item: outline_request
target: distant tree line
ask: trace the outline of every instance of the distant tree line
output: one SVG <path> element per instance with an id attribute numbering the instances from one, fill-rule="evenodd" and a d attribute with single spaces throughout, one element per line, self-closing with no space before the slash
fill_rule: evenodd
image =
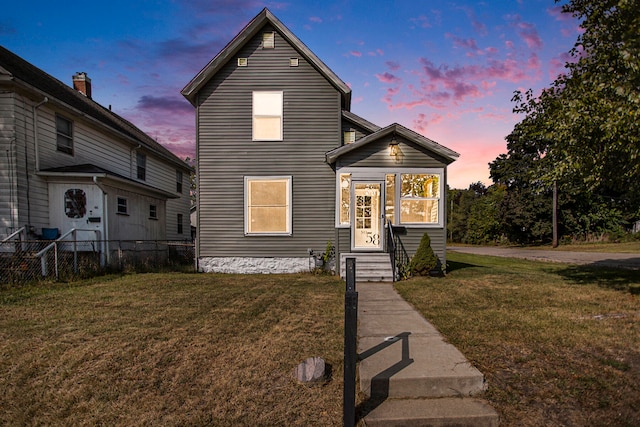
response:
<path id="1" fill-rule="evenodd" d="M 515 104 L 514 111 L 525 116 L 507 137 L 507 153 L 499 156 L 489 164 L 493 185 L 486 187 L 481 183 L 472 184 L 467 190 L 449 190 L 449 238 L 455 242 L 480 243 L 503 241 L 518 243 L 549 242 L 553 235 L 554 186 L 557 194 L 557 234 L 563 238 L 584 239 L 605 234 L 616 236 L 627 232 L 640 218 L 640 0 L 570 0 L 562 5 L 563 11 L 579 19 L 583 30 L 571 52 L 573 61 L 566 65 L 566 71 L 536 97 L 532 91 L 516 91 L 512 100 Z"/>

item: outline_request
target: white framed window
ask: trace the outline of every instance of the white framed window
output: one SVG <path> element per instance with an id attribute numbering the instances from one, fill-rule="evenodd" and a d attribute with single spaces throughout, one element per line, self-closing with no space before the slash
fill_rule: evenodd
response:
<path id="1" fill-rule="evenodd" d="M 176 171 L 176 192 L 181 193 L 182 193 L 183 183 L 183 175 L 181 171 L 177 170 Z"/>
<path id="2" fill-rule="evenodd" d="M 271 49 L 275 48 L 275 32 L 267 32 L 263 33 L 263 41 L 262 45 L 263 49 Z"/>
<path id="3" fill-rule="evenodd" d="M 252 96 L 253 134 L 252 140 L 256 141 L 281 141 L 283 138 L 283 91 L 255 91 Z"/>
<path id="4" fill-rule="evenodd" d="M 237 65 L 240 67 L 247 67 L 248 65 L 248 58 L 240 57 L 238 58 L 237 59 Z"/>
<path id="5" fill-rule="evenodd" d="M 350 196 L 351 178 L 351 174 L 347 173 L 339 173 L 338 188 L 338 203 L 339 211 L 338 216 L 339 222 L 337 223 L 341 226 L 348 226 L 350 223 Z"/>
<path id="6" fill-rule="evenodd" d="M 74 154 L 73 137 L 73 122 L 57 114 L 56 115 L 56 127 L 57 147 L 57 151 L 72 155 Z"/>
<path id="7" fill-rule="evenodd" d="M 123 197 L 117 197 L 117 214 L 126 215 L 128 215 L 128 212 L 127 199 Z"/>
<path id="8" fill-rule="evenodd" d="M 400 219 L 400 224 L 438 224 L 440 221 L 439 207 L 440 193 L 440 175 L 436 174 L 423 174 L 409 173 L 400 175 L 399 213 Z"/>
<path id="9" fill-rule="evenodd" d="M 350 144 L 355 142 L 356 133 L 355 130 L 347 130 L 349 131 L 345 131 L 343 136 L 344 138 L 344 144 Z"/>
<path id="10" fill-rule="evenodd" d="M 292 176 L 278 176 L 270 177 L 245 177 L 244 187 L 245 201 L 245 235 L 291 235 L 292 215 L 291 211 L 292 191 Z"/>
<path id="11" fill-rule="evenodd" d="M 183 234 L 183 214 L 177 214 L 177 234 Z"/>
<path id="12" fill-rule="evenodd" d="M 409 227 L 443 227 L 443 217 L 444 201 L 442 197 L 444 169 L 434 168 L 394 168 L 390 169 L 373 167 L 369 168 L 347 167 L 338 170 L 336 174 L 336 228 L 351 226 L 350 212 L 351 208 L 351 181 L 360 175 L 369 177 L 374 176 L 385 181 L 384 202 L 385 217 L 395 225 L 401 225 Z"/>
<path id="13" fill-rule="evenodd" d="M 146 162 L 147 158 L 145 154 L 141 153 L 136 153 L 136 161 L 137 169 L 136 167 L 137 173 L 137 178 L 141 180 L 146 180 Z"/>

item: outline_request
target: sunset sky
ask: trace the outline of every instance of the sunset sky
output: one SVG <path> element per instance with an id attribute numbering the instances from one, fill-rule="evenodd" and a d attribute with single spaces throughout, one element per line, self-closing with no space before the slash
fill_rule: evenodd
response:
<path id="1" fill-rule="evenodd" d="M 85 71 L 92 80 L 93 99 L 133 122 L 180 157 L 195 157 L 195 111 L 179 92 L 263 7 L 267 7 L 352 89 L 352 112 L 382 127 L 396 121 L 461 154 L 460 159 L 450 166 L 448 177 L 451 188 L 464 188 L 479 180 L 490 186 L 488 163 L 507 150 L 505 138 L 522 117 L 512 114 L 512 92 L 532 88 L 537 94 L 561 73 L 581 28 L 573 17 L 560 14 L 560 6 L 552 0 L 423 1 L 419 0 L 316 1 L 194 0 L 78 1 L 38 1 L 5 3 L 0 14 L 0 44 L 68 85 L 74 72 Z"/>

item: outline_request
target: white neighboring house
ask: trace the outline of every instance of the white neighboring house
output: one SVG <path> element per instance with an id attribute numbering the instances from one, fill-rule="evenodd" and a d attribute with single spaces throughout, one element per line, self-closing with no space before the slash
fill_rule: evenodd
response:
<path id="1" fill-rule="evenodd" d="M 53 238 L 73 228 L 85 230 L 76 239 L 101 240 L 190 240 L 190 213 L 189 178 L 192 168 L 131 123 L 91 99 L 91 79 L 84 72 L 73 75 L 73 87 L 68 86 L 6 49 L 0 45 L 0 201 L 0 240 L 24 226 L 30 239 Z"/>

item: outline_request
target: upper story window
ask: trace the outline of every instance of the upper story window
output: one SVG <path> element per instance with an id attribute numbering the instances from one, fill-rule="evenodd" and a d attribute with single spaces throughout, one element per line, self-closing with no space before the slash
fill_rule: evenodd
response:
<path id="1" fill-rule="evenodd" d="M 183 181 L 183 175 L 181 171 L 177 170 L 176 171 L 176 192 L 181 193 L 182 193 Z"/>
<path id="2" fill-rule="evenodd" d="M 350 144 L 355 142 L 356 133 L 355 130 L 349 130 L 344 132 L 344 144 Z"/>
<path id="3" fill-rule="evenodd" d="M 57 151 L 63 152 L 68 154 L 73 155 L 73 122 L 61 116 L 56 114 L 56 123 L 57 145 Z"/>
<path id="4" fill-rule="evenodd" d="M 146 155 L 141 153 L 136 153 L 137 174 L 137 178 L 141 180 L 146 180 Z"/>
<path id="5" fill-rule="evenodd" d="M 281 141 L 283 138 L 283 91 L 255 91 L 253 95 L 253 140 L 276 141 Z"/>
<path id="6" fill-rule="evenodd" d="M 275 48 L 275 32 L 267 32 L 263 33 L 263 41 L 262 45 L 263 49 L 271 49 Z"/>

